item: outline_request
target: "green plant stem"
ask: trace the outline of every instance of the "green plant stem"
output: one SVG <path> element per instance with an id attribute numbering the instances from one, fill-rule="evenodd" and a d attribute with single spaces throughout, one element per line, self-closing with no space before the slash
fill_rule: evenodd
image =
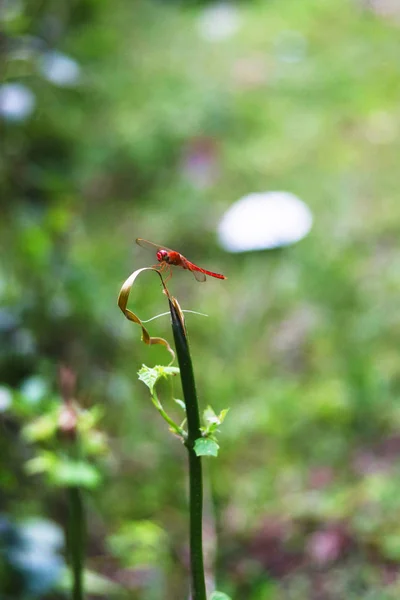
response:
<path id="1" fill-rule="evenodd" d="M 83 584 L 84 562 L 85 532 L 85 521 L 81 490 L 77 487 L 72 487 L 68 489 L 69 499 L 69 519 L 68 536 L 69 558 L 73 577 L 72 596 L 72 600 L 84 600 Z"/>
<path id="2" fill-rule="evenodd" d="M 170 309 L 172 320 L 172 326 L 184 397 L 186 408 L 188 435 L 186 442 L 189 457 L 190 521 L 190 548 L 191 582 L 192 600 L 206 600 L 206 592 L 204 572 L 202 538 L 202 519 L 203 497 L 202 470 L 201 458 L 196 455 L 194 451 L 195 440 L 201 437 L 199 412 L 192 363 L 185 329 L 172 302 L 170 300 Z"/>
<path id="3" fill-rule="evenodd" d="M 183 439 L 185 439 L 185 434 L 184 429 L 175 423 L 164 410 L 156 392 L 155 393 L 155 389 L 151 394 L 152 401 L 154 405 L 164 419 L 170 426 L 171 430 L 173 431 Z"/>

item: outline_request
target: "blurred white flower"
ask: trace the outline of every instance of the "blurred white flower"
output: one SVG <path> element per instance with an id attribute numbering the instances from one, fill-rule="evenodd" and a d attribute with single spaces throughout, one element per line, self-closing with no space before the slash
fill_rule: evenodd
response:
<path id="1" fill-rule="evenodd" d="M 24 85 L 19 83 L 9 83 L 0 86 L 0 115 L 7 120 L 14 121 L 21 121 L 30 116 L 34 109 L 36 102 L 35 96 L 32 91 Z"/>
<path id="2" fill-rule="evenodd" d="M 73 86 L 79 83 L 81 69 L 77 62 L 71 58 L 57 51 L 52 51 L 44 54 L 40 59 L 39 68 L 41 73 L 47 80 L 56 85 L 63 86 Z"/>
<path id="3" fill-rule="evenodd" d="M 231 252 L 239 252 L 274 248 L 291 244 L 300 240 L 308 234 L 312 225 L 312 214 L 306 204 L 290 192 L 274 191 L 275 192 L 252 193 L 240 199 L 229 208 L 223 216 L 218 229 L 220 243 L 225 249 Z"/>
<path id="4" fill-rule="evenodd" d="M 240 24 L 239 14 L 237 8 L 227 3 L 221 2 L 207 7 L 203 10 L 198 22 L 198 30 L 201 37 L 208 41 L 218 41 L 226 39 L 234 35 L 238 29 Z"/>

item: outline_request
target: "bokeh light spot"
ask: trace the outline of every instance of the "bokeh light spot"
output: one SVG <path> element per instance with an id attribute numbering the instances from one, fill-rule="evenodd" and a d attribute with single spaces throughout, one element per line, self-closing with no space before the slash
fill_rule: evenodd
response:
<path id="1" fill-rule="evenodd" d="M 6 120 L 13 121 L 21 121 L 30 116 L 34 109 L 36 102 L 35 97 L 32 91 L 24 85 L 19 83 L 10 83 L 0 86 L 0 113 Z"/>
<path id="2" fill-rule="evenodd" d="M 53 84 L 66 87 L 75 85 L 79 83 L 81 69 L 76 61 L 69 57 L 61 53 L 55 51 L 53 52 L 49 52 L 43 55 L 40 62 L 40 70 L 42 75 Z"/>
<path id="3" fill-rule="evenodd" d="M 237 8 L 227 3 L 220 2 L 207 7 L 203 10 L 198 22 L 198 30 L 201 37 L 208 41 L 218 41 L 226 39 L 233 36 L 239 28 L 240 24 L 239 14 Z"/>
<path id="4" fill-rule="evenodd" d="M 240 252 L 275 248 L 295 243 L 307 235 L 311 228 L 313 219 L 311 212 L 305 203 L 290 192 L 278 191 L 259 193 L 252 193 L 242 198 L 232 205 L 223 216 L 218 229 L 220 243 L 227 250 L 231 252 Z"/>

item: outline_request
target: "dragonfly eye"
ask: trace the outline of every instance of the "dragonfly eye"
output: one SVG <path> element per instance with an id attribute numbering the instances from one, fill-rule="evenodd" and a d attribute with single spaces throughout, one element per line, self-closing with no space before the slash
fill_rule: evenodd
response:
<path id="1" fill-rule="evenodd" d="M 164 250 L 159 250 L 157 253 L 157 260 L 160 262 L 169 262 L 168 259 L 168 252 Z"/>

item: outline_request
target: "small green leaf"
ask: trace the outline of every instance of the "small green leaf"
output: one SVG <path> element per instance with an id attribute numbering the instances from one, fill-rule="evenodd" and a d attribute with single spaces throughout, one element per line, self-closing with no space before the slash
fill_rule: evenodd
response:
<path id="1" fill-rule="evenodd" d="M 106 454 L 107 450 L 108 450 L 107 439 L 104 433 L 96 430 L 91 430 L 93 431 L 88 432 L 85 437 L 82 441 L 82 446 L 87 454 L 95 456 L 102 455 Z"/>
<path id="2" fill-rule="evenodd" d="M 175 367 L 167 366 L 156 366 L 152 368 L 142 365 L 142 367 L 138 373 L 139 380 L 141 380 L 150 390 L 152 394 L 155 386 L 157 382 L 160 378 L 173 376 L 179 373 L 179 368 Z"/>
<path id="3" fill-rule="evenodd" d="M 200 438 L 195 441 L 194 449 L 197 456 L 214 456 L 214 457 L 218 456 L 219 445 L 216 441 L 210 438 Z"/>
<path id="4" fill-rule="evenodd" d="M 175 399 L 174 397 L 174 401 L 186 412 L 186 407 L 184 401 L 183 401 L 179 399 Z"/>
<path id="5" fill-rule="evenodd" d="M 159 374 L 156 368 L 150 368 L 144 365 L 138 372 L 138 376 L 140 381 L 141 381 L 149 388 L 151 393 L 153 393 L 153 389 L 159 377 Z"/>
<path id="6" fill-rule="evenodd" d="M 208 423 L 211 423 L 218 422 L 218 418 L 216 414 L 210 405 L 208 405 L 205 410 L 204 409 L 203 416 L 204 420 Z"/>
<path id="7" fill-rule="evenodd" d="M 83 433 L 92 430 L 103 417 L 104 411 L 102 407 L 97 405 L 87 410 L 80 410 L 79 412 L 78 427 L 80 432 Z"/>
<path id="8" fill-rule="evenodd" d="M 90 464 L 82 461 L 62 460 L 53 468 L 49 474 L 52 482 L 57 485 L 67 487 L 81 487 L 91 489 L 95 488 L 100 483 L 100 475 L 97 469 Z"/>
<path id="9" fill-rule="evenodd" d="M 231 600 L 231 598 L 226 594 L 222 592 L 214 591 L 211 595 L 210 600 Z"/>
<path id="10" fill-rule="evenodd" d="M 52 413 L 50 414 L 41 416 L 23 428 L 22 434 L 25 439 L 30 442 L 36 442 L 45 441 L 51 438 L 55 435 L 57 428 L 58 422 L 56 413 Z"/>
<path id="11" fill-rule="evenodd" d="M 110 595 L 116 595 L 120 598 L 124 590 L 120 585 L 92 571 L 84 570 L 84 585 L 85 589 L 88 594 L 99 595 L 108 597 Z M 65 592 L 70 592 L 72 589 L 73 583 L 72 585 L 73 578 L 70 569 L 66 568 L 63 572 L 60 580 L 58 583 L 58 589 Z"/>
<path id="12" fill-rule="evenodd" d="M 230 409 L 228 407 L 227 409 L 223 409 L 220 413 L 218 417 L 219 418 L 219 422 L 221 425 L 224 421 L 226 416 Z"/>
<path id="13" fill-rule="evenodd" d="M 223 409 L 217 417 L 216 413 L 215 413 L 211 406 L 208 406 L 205 410 L 203 414 L 203 418 L 207 426 L 203 429 L 207 433 L 212 433 L 217 431 L 218 427 L 224 420 L 229 409 Z"/>
<path id="14" fill-rule="evenodd" d="M 26 472 L 30 475 L 34 475 L 44 473 L 49 473 L 56 467 L 58 460 L 56 456 L 53 452 L 46 451 L 42 451 L 35 457 L 29 460 L 25 464 L 25 468 Z"/>

